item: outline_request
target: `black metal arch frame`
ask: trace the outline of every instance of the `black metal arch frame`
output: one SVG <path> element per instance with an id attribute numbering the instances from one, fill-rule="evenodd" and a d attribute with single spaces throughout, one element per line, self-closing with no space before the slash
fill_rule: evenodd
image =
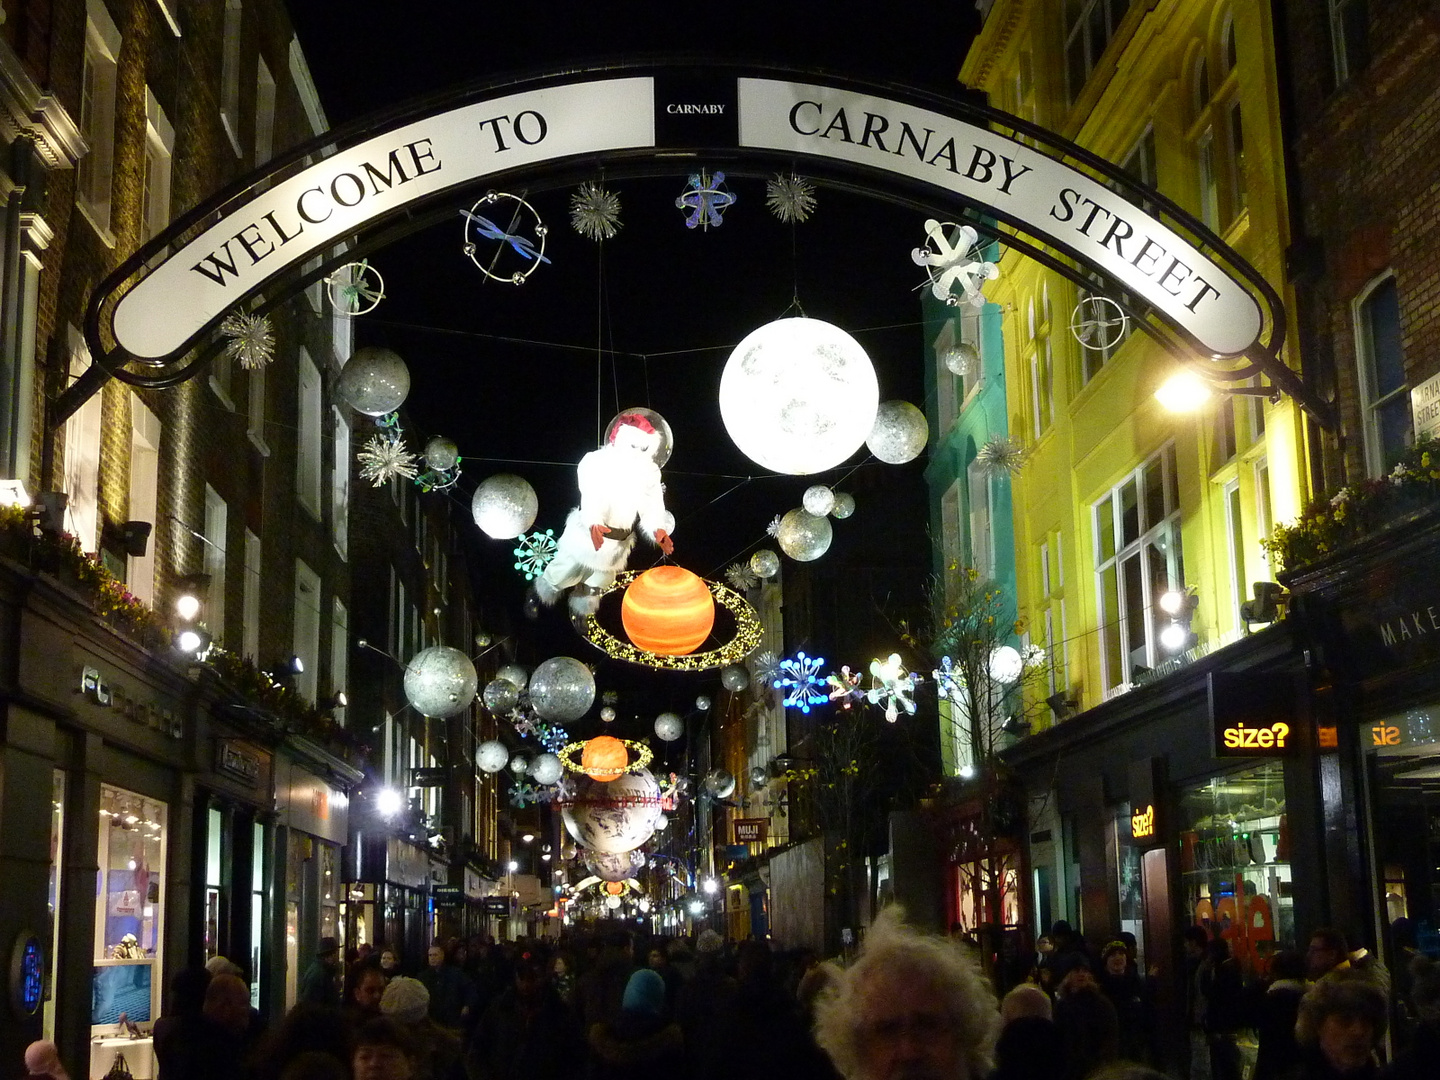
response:
<path id="1" fill-rule="evenodd" d="M 128 258 L 94 290 L 85 318 L 84 333 L 95 364 L 53 402 L 48 422 L 57 427 L 112 376 L 139 388 L 166 388 L 184 381 L 201 371 L 223 347 L 214 332 L 225 313 L 218 314 L 169 356 L 153 359 L 130 357 L 108 331 L 116 302 L 170 254 L 268 188 L 339 151 L 396 128 L 496 96 L 609 78 L 648 76 L 695 81 L 753 77 L 799 81 L 875 96 L 932 111 L 1021 142 L 1113 188 L 1145 215 L 1161 221 L 1206 254 L 1253 298 L 1262 313 L 1261 337 L 1240 356 L 1207 360 L 1189 334 L 1137 299 L 1074 250 L 1029 236 L 1024 222 L 996 206 L 962 198 L 927 183 L 868 166 L 821 157 L 733 146 L 663 146 L 577 155 L 473 178 L 366 220 L 359 229 L 333 241 L 317 267 L 298 264 L 277 271 L 239 297 L 234 308 L 262 314 L 338 267 L 453 214 L 456 204 L 506 181 L 523 180 L 528 192 L 568 187 L 602 173 L 608 180 L 672 175 L 688 161 L 703 161 L 737 176 L 766 176 L 776 168 L 801 169 L 819 182 L 942 217 L 962 217 L 981 233 L 1017 250 L 1080 286 L 1093 289 L 1097 275 L 1107 285 L 1107 294 L 1148 334 L 1176 358 L 1232 392 L 1286 393 L 1323 426 L 1333 426 L 1333 411 L 1279 357 L 1287 329 L 1283 303 L 1267 280 L 1206 226 L 1161 193 L 1135 180 L 1114 164 L 1032 123 L 961 96 L 953 98 L 898 84 L 865 81 L 789 69 L 710 63 L 678 65 L 607 65 L 538 76 L 470 84 L 363 118 L 289 150 L 186 213 Z M 1238 386 L 1259 375 L 1272 385 L 1263 391 Z"/>

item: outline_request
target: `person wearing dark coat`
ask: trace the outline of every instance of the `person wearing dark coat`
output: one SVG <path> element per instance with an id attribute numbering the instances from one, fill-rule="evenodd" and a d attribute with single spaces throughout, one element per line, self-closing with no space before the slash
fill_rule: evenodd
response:
<path id="1" fill-rule="evenodd" d="M 516 964 L 513 985 L 501 993 L 486 1010 L 476 1027 L 467 1064 L 469 1076 L 476 1080 L 571 1080 L 577 1062 L 585 1060 L 585 1041 L 575 1016 L 548 984 L 543 962 L 536 958 L 522 959 Z"/>
<path id="2" fill-rule="evenodd" d="M 1312 986 L 1301 1000 L 1296 1027 L 1301 1060 L 1287 1080 L 1373 1080 L 1379 1073 L 1376 1052 L 1385 1035 L 1388 1019 L 1388 1008 L 1385 991 L 1366 973 L 1354 970 L 1334 970 Z"/>
<path id="3" fill-rule="evenodd" d="M 726 1047 L 746 1047 L 744 1054 L 712 1053 L 710 1062 L 701 1061 L 711 1070 L 708 1075 L 723 1076 L 725 1080 L 771 1080 L 774 1076 L 792 1080 L 835 1080 L 835 1070 L 828 1057 L 810 1037 L 799 1003 L 775 977 L 773 955 L 767 941 L 747 940 L 737 947 L 737 988 L 718 1020 L 716 1033 Z"/>
<path id="4" fill-rule="evenodd" d="M 1054 1020 L 1064 1047 L 1064 1055 L 1057 1076 L 1073 1080 L 1081 1080 L 1097 1067 L 1118 1059 L 1119 1027 L 1114 1007 L 1099 989 L 1087 963 L 1082 962 L 1073 967 L 1059 984 L 1054 1007 Z"/>
<path id="5" fill-rule="evenodd" d="M 1440 1062 L 1440 963 L 1422 954 L 1416 954 L 1408 965 L 1410 1003 L 1415 1013 L 1416 1021 L 1409 1045 L 1398 1054 L 1383 1074 L 1384 1080 L 1417 1080 L 1433 1078 Z"/>
<path id="6" fill-rule="evenodd" d="M 340 1007 L 342 1003 L 340 982 L 341 970 L 338 940 L 327 936 L 320 939 L 314 959 L 301 977 L 297 998 L 301 1002 L 330 1007 Z"/>
<path id="7" fill-rule="evenodd" d="M 610 1021 L 619 1016 L 624 992 L 634 968 L 629 935 L 621 931 L 608 936 L 603 945 L 595 965 L 581 976 L 576 985 L 576 1000 L 581 1022 L 585 1031 L 597 1023 Z"/>
<path id="8" fill-rule="evenodd" d="M 1102 953 L 1102 968 L 1097 981 L 1101 991 L 1114 1007 L 1117 1016 L 1120 1057 L 1133 1062 L 1142 1063 L 1148 1060 L 1150 1041 L 1150 1018 L 1144 981 L 1130 960 L 1129 950 L 1123 941 L 1115 940 L 1106 945 Z"/>
<path id="9" fill-rule="evenodd" d="M 1255 1029 L 1258 1042 L 1258 1051 L 1251 1080 L 1281 1080 L 1298 1065 L 1300 1055 L 1295 1036 L 1295 1029 L 1300 1003 L 1307 989 L 1304 979 L 1305 958 L 1296 951 L 1285 950 L 1275 954 L 1270 966 L 1272 980 L 1255 1005 Z"/>
<path id="10" fill-rule="evenodd" d="M 995 1049 L 995 1067 L 988 1080 L 1055 1080 L 1058 1065 L 1064 1061 L 1064 1047 L 1061 1034 L 1053 1021 L 1053 1006 L 1047 993 L 1036 983 L 1025 983 L 1011 990 L 1001 1002 L 1002 1027 Z"/>
<path id="11" fill-rule="evenodd" d="M 203 966 L 180 970 L 172 980 L 169 1007 L 154 1025 L 153 1034 L 154 1053 L 158 1069 L 157 1077 L 170 1080 L 195 1074 L 190 1061 L 203 1037 L 204 1028 L 203 1005 L 211 975 Z"/>
<path id="12" fill-rule="evenodd" d="M 706 928 L 697 938 L 695 972 L 680 989 L 676 1004 L 676 1019 L 680 1024 L 685 1038 L 688 1066 L 687 1075 L 698 1078 L 707 1070 L 716 1070 L 716 1064 L 724 1059 L 723 1049 L 726 1041 L 723 1022 L 737 989 L 736 980 L 725 971 L 722 964 L 724 941 L 716 931 Z"/>
<path id="13" fill-rule="evenodd" d="M 470 1020 L 474 994 L 473 985 L 460 967 L 450 963 L 443 947 L 437 943 L 429 948 L 427 956 L 427 967 L 416 976 L 430 993 L 429 1016 L 438 1024 L 449 1029 L 459 1029 Z"/>
<path id="14" fill-rule="evenodd" d="M 633 1080 L 634 1076 L 655 1075 L 667 1071 L 682 1059 L 684 1048 L 683 1034 L 678 1024 L 667 1018 L 665 981 L 653 968 L 635 970 L 627 983 L 620 1014 L 614 1021 L 597 1023 L 588 1030 L 587 1041 L 590 1052 L 587 1074 L 589 1080 Z"/>

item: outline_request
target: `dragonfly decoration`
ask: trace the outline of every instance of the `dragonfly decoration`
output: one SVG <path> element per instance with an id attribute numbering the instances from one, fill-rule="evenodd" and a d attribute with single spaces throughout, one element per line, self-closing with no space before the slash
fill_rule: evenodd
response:
<path id="1" fill-rule="evenodd" d="M 378 270 L 365 260 L 344 264 L 325 278 L 335 308 L 346 315 L 355 316 L 366 314 L 375 308 L 385 296 L 384 281 Z"/>
<path id="2" fill-rule="evenodd" d="M 488 278 L 518 285 L 523 283 L 540 264 L 552 264 L 544 252 L 547 229 L 533 207 L 523 198 L 503 192 L 489 192 L 468 210 L 461 210 L 460 214 L 465 221 L 463 251 Z M 507 199 L 514 204 L 509 223 L 503 227 L 494 220 L 499 216 L 487 208 Z M 523 268 L 508 272 L 497 268 L 507 255 L 518 256 Z M 484 242 L 498 246 L 486 250 L 482 258 L 481 247 Z M 518 225 L 527 218 L 533 223 L 523 231 Z"/>

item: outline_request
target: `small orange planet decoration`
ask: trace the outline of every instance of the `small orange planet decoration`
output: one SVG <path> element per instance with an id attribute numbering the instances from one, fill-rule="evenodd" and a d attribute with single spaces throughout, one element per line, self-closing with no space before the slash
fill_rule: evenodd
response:
<path id="1" fill-rule="evenodd" d="M 581 758 L 581 767 L 585 774 L 598 782 L 610 782 L 627 772 L 629 764 L 629 751 L 623 741 L 615 737 L 602 735 L 588 740 L 584 745 Z"/>
<path id="2" fill-rule="evenodd" d="M 617 896 L 623 892 L 625 887 L 622 882 L 607 882 L 604 887 L 607 894 Z"/>
<path id="3" fill-rule="evenodd" d="M 625 591 L 621 609 L 621 619 L 626 633 L 635 646 L 657 655 L 682 656 L 693 652 L 710 636 L 715 620 L 715 601 L 707 585 L 700 577 L 681 567 L 667 564 L 650 569 L 637 577 Z"/>

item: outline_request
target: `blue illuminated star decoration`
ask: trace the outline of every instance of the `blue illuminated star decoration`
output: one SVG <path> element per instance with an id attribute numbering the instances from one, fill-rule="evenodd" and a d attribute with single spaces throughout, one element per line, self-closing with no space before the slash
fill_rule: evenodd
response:
<path id="1" fill-rule="evenodd" d="M 965 686 L 962 674 L 954 668 L 953 659 L 947 655 L 941 658 L 940 666 L 932 671 L 932 678 L 936 683 L 939 694 L 956 706 L 962 705 L 964 700 Z"/>
<path id="2" fill-rule="evenodd" d="M 689 176 L 686 190 L 674 201 L 677 208 L 690 211 L 685 220 L 688 229 L 716 227 L 722 225 L 722 213 L 736 202 L 736 196 L 724 187 L 725 173 L 718 171 L 712 174 L 703 170 Z"/>
<path id="3" fill-rule="evenodd" d="M 824 662 L 824 657 L 810 657 L 801 650 L 793 659 L 787 658 L 779 662 L 779 671 L 772 684 L 775 688 L 784 690 L 783 706 L 798 708 L 807 715 L 812 706 L 825 703 L 829 698 L 826 680 L 819 674 Z"/>
<path id="4" fill-rule="evenodd" d="M 547 529 L 543 533 L 537 530 L 519 537 L 513 550 L 516 560 L 514 564 L 515 569 L 523 574 L 527 581 L 532 580 L 540 575 L 556 554 L 558 543 L 554 536 L 553 529 Z"/>

